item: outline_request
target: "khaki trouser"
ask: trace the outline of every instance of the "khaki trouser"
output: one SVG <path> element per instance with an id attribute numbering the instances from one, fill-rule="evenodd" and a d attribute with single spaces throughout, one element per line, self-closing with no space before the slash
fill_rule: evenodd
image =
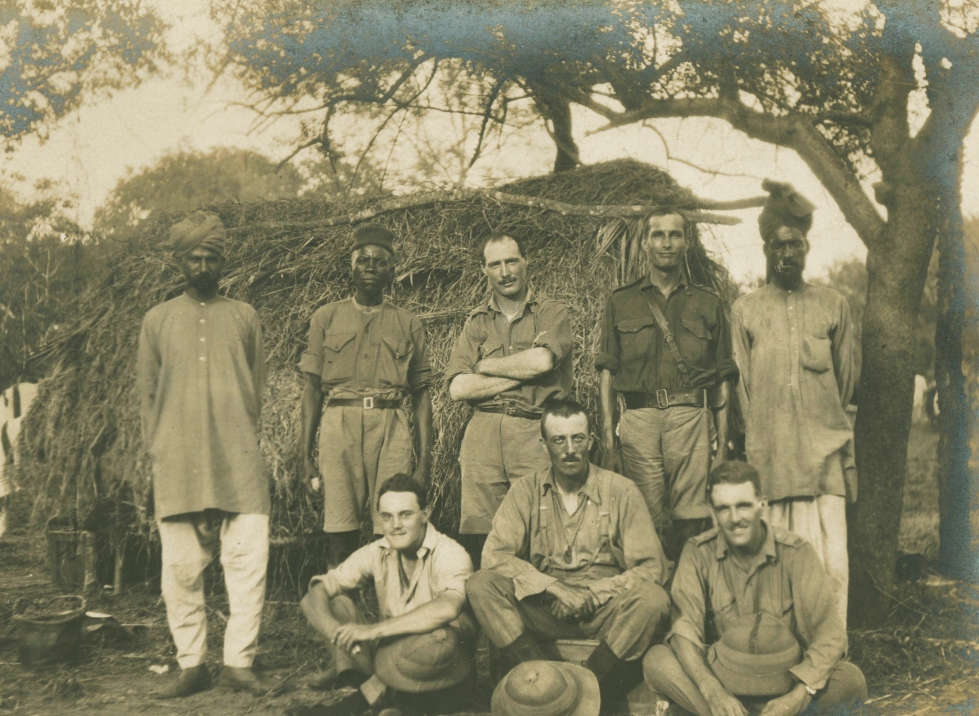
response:
<path id="1" fill-rule="evenodd" d="M 670 518 L 680 520 L 703 519 L 711 516 L 707 500 L 707 484 L 711 458 L 711 447 L 716 435 L 712 413 L 708 407 L 673 406 L 664 409 L 646 408 L 625 411 L 620 420 L 618 428 L 624 474 L 639 487 L 658 531 L 662 534 Z"/>
<path id="2" fill-rule="evenodd" d="M 541 443 L 540 420 L 483 412 L 476 410 L 467 426 L 460 450 L 461 484 L 461 506 L 460 533 L 486 535 L 490 532 L 495 514 L 507 493 L 512 482 L 526 475 L 533 474 L 550 466 L 549 456 Z"/>
<path id="3" fill-rule="evenodd" d="M 399 473 L 411 474 L 413 449 L 407 416 L 402 409 L 365 409 L 359 406 L 327 405 L 322 415 L 319 439 L 319 466 L 323 484 L 324 512 L 323 530 L 328 533 L 340 533 L 360 530 L 365 520 L 370 514 L 375 534 L 381 533 L 375 497 L 377 487 L 393 475 Z"/>
<path id="4" fill-rule="evenodd" d="M 603 605 L 588 620 L 560 619 L 549 611 L 549 598 L 545 595 L 534 595 L 521 600 L 516 598 L 513 580 L 493 570 L 481 570 L 469 578 L 466 585 L 467 596 L 478 621 L 492 643 L 499 648 L 507 647 L 526 631 L 539 638 L 549 640 L 564 638 L 592 638 L 604 640 L 618 658 L 626 661 L 639 659 L 647 649 L 659 624 L 669 615 L 670 599 L 659 585 L 652 583 L 641 583 L 617 595 Z"/>
<path id="5" fill-rule="evenodd" d="M 262 514 L 242 514 L 208 510 L 163 519 L 158 524 L 162 550 L 162 588 L 170 630 L 176 646 L 178 663 L 183 670 L 203 663 L 206 655 L 206 621 L 203 572 L 219 550 L 229 604 L 229 613 L 224 642 L 224 665 L 250 669 L 256 653 L 262 610 L 264 604 L 269 547 L 269 516 Z"/>
<path id="6" fill-rule="evenodd" d="M 646 682 L 652 691 L 674 702 L 687 711 L 698 716 L 711 716 L 711 711 L 699 689 L 687 674 L 669 646 L 658 645 L 651 648 L 643 659 L 643 670 Z M 841 661 L 830 674 L 827 684 L 816 695 L 804 714 L 838 714 L 847 713 L 846 708 L 864 702 L 867 697 L 867 688 L 864 676 L 858 667 L 849 662 Z M 759 713 L 768 699 L 753 697 L 742 697 L 741 701 L 752 714 Z"/>

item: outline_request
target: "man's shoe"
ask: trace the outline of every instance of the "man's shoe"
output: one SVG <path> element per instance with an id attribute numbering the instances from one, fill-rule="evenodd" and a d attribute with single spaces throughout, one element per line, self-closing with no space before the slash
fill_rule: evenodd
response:
<path id="1" fill-rule="evenodd" d="M 277 682 L 260 676 L 251 668 L 244 668 L 232 667 L 225 665 L 221 671 L 220 684 L 231 688 L 237 691 L 248 691 L 257 695 L 265 695 L 273 692 L 281 685 Z"/>
<path id="2" fill-rule="evenodd" d="M 303 679 L 302 682 L 307 688 L 315 690 L 326 691 L 331 689 L 349 687 L 358 688 L 368 677 L 353 669 L 348 669 L 338 674 L 334 665 L 327 669 L 313 673 Z"/>
<path id="3" fill-rule="evenodd" d="M 204 690 L 210 687 L 211 683 L 210 675 L 205 664 L 200 664 L 196 666 L 181 670 L 180 674 L 165 688 L 154 694 L 154 698 L 162 700 L 181 698 Z"/>

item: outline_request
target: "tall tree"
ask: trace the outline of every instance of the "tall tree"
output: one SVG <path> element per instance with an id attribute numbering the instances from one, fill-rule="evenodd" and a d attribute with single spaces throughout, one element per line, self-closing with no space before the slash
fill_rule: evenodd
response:
<path id="1" fill-rule="evenodd" d="M 80 105 L 84 99 L 134 85 L 160 68 L 160 63 L 169 59 L 163 39 L 165 24 L 138 0 L 62 0 L 58 1 L 5 0 L 0 6 L 0 140 L 9 143 L 32 133 L 45 136 L 53 122 Z"/>
<path id="2" fill-rule="evenodd" d="M 331 146 L 330 123 L 351 106 L 372 106 L 392 115 L 426 105 L 426 87 L 443 68 L 462 68 L 488 88 L 473 98 L 467 111 L 480 112 L 491 122 L 505 121 L 501 108 L 523 96 L 546 121 L 557 148 L 556 171 L 578 162 L 568 105 L 575 103 L 606 117 L 610 128 L 652 118 L 700 116 L 721 119 L 750 137 L 795 150 L 824 185 L 867 248 L 868 290 L 863 329 L 863 372 L 856 432 L 860 495 L 851 529 L 853 623 L 874 623 L 884 617 L 893 582 L 912 405 L 914 327 L 931 254 L 937 240 L 941 254 L 936 372 L 942 409 L 942 570 L 954 576 L 979 579 L 978 536 L 970 533 L 969 511 L 979 506 L 979 491 L 973 488 L 979 460 L 979 414 L 969 407 L 979 401 L 979 324 L 965 320 L 971 307 L 966 286 L 976 286 L 975 263 L 966 262 L 959 194 L 964 139 L 979 109 L 977 6 L 972 0 L 878 0 L 848 12 L 808 0 L 683 0 L 662 3 L 588 0 L 459 3 L 356 1 L 311 5 L 293 0 L 257 3 L 212 0 L 213 11 L 228 27 L 222 65 L 231 65 L 263 101 L 255 107 L 263 112 L 302 111 L 309 117 L 309 141 Z M 913 124 L 912 99 L 920 94 L 927 100 L 927 119 Z M 875 176 L 875 203 L 860 182 Z"/>

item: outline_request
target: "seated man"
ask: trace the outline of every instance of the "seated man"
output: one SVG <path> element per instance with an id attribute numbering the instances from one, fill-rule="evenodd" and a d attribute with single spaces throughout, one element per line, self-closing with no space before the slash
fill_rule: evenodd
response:
<path id="1" fill-rule="evenodd" d="M 515 481 L 496 514 L 482 554 L 482 569 L 467 582 L 467 596 L 482 628 L 511 664 L 546 659 L 534 638 L 596 638 L 601 641 L 586 663 L 601 684 L 621 663 L 642 658 L 660 622 L 669 612 L 669 598 L 662 586 L 667 577 L 667 565 L 647 507 L 636 485 L 626 478 L 588 463 L 588 455 L 593 441 L 590 421 L 582 405 L 569 400 L 554 400 L 545 405 L 541 421 L 542 438 L 550 458 L 550 467 Z"/>
<path id="2" fill-rule="evenodd" d="M 463 546 L 438 532 L 429 522 L 425 488 L 406 474 L 398 474 L 385 481 L 379 489 L 378 512 L 384 537 L 360 549 L 325 575 L 314 577 L 300 607 L 312 626 L 324 637 L 335 662 L 333 668 L 318 679 L 320 689 L 337 683 L 360 684 L 359 691 L 330 706 L 296 707 L 288 712 L 293 716 L 352 716 L 391 701 L 396 692 L 436 692 L 459 683 L 469 675 L 477 625 L 465 611 L 465 582 L 472 573 L 472 563 Z M 380 621 L 367 623 L 348 593 L 366 585 L 373 579 L 378 601 Z"/>
<path id="3" fill-rule="evenodd" d="M 671 586 L 674 604 L 673 627 L 666 644 L 653 647 L 642 661 L 646 683 L 655 691 L 698 716 L 746 716 L 749 706 L 761 707 L 763 716 L 793 716 L 804 712 L 839 713 L 867 698 L 866 682 L 859 668 L 844 660 L 848 639 L 836 609 L 832 585 L 813 547 L 799 536 L 768 525 L 762 518 L 765 503 L 757 470 L 745 462 L 726 462 L 712 471 L 709 498 L 718 527 L 687 541 Z"/>

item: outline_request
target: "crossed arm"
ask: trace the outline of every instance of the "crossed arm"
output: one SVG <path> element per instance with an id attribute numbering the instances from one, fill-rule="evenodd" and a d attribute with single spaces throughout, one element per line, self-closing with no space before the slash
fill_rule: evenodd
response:
<path id="1" fill-rule="evenodd" d="M 482 359 L 475 364 L 473 373 L 461 373 L 453 378 L 449 386 L 450 397 L 455 401 L 475 401 L 488 399 L 519 386 L 524 382 L 535 378 L 554 369 L 555 358 L 550 349 L 540 346 L 516 353 L 506 357 Z"/>

